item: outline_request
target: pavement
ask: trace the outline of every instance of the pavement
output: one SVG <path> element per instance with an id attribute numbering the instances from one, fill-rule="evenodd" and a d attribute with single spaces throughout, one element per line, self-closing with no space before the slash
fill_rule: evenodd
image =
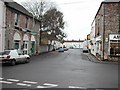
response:
<path id="1" fill-rule="evenodd" d="M 85 55 L 87 56 L 90 61 L 96 63 L 109 64 L 120 64 L 118 62 L 110 61 L 106 61 L 105 59 L 105 61 L 97 59 L 95 56 L 90 53 L 86 53 Z"/>

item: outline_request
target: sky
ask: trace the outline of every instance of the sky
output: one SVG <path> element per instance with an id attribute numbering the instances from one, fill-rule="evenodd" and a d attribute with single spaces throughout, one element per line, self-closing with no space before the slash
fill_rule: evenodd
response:
<path id="1" fill-rule="evenodd" d="M 90 33 L 91 29 L 91 25 L 97 12 L 99 8 L 101 3 L 104 0 L 49 0 L 56 3 L 58 9 L 63 13 L 64 17 L 64 21 L 66 22 L 64 31 L 67 35 L 67 36 L 66 40 L 80 40 L 78 39 L 82 40 L 86 39 L 87 35 Z M 27 0 L 14 0 L 18 2 L 23 2 Z"/>

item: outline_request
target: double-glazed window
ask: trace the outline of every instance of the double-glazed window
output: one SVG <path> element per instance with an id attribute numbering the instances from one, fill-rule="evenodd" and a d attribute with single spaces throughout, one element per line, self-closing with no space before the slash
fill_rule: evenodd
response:
<path id="1" fill-rule="evenodd" d="M 15 18 L 15 23 L 13 24 L 18 25 L 19 25 L 19 14 L 17 13 L 15 13 L 15 17 L 14 20 Z"/>
<path id="2" fill-rule="evenodd" d="M 26 28 L 28 28 L 28 17 L 26 17 L 25 29 Z"/>
<path id="3" fill-rule="evenodd" d="M 19 40 L 15 40 L 14 43 L 14 48 L 16 49 L 20 49 L 20 41 Z"/>

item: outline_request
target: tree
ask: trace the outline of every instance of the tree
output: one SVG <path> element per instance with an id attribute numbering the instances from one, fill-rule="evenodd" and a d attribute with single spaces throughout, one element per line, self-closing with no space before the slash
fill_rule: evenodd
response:
<path id="1" fill-rule="evenodd" d="M 53 7 L 54 7 L 55 4 L 52 2 L 47 1 L 49 0 L 33 0 L 35 1 L 30 0 L 29 2 L 25 2 L 21 3 L 23 6 L 24 7 L 31 13 L 32 13 L 34 17 L 41 20 L 41 16 L 48 10 Z"/>
<path id="2" fill-rule="evenodd" d="M 31 14 L 32 12 L 33 18 L 33 19 L 36 18 L 40 20 L 40 38 L 39 36 L 40 40 L 39 38 L 39 44 L 41 44 L 42 32 L 43 21 L 42 18 L 44 13 L 51 8 L 53 8 L 55 5 L 56 4 L 47 0 L 32 0 L 34 1 L 30 0 L 30 2 L 24 2 L 22 3 L 23 7 L 25 7 Z"/>
<path id="3" fill-rule="evenodd" d="M 48 39 L 50 40 L 50 44 L 51 44 L 53 40 L 60 40 L 58 41 L 63 42 L 63 38 L 67 36 L 66 35 L 63 31 L 65 23 L 63 20 L 64 15 L 62 15 L 64 14 L 55 8 L 52 8 L 48 10 L 43 16 L 43 30 L 47 32 L 48 32 Z"/>
<path id="4" fill-rule="evenodd" d="M 42 32 L 46 32 L 46 30 L 49 34 L 48 35 L 49 40 L 52 42 L 52 40 L 58 40 L 62 42 L 64 37 L 66 37 L 66 34 L 62 31 L 64 28 L 65 21 L 64 23 L 63 18 L 63 13 L 62 13 L 55 8 L 55 3 L 49 2 L 46 1 L 48 0 L 41 0 L 32 2 L 33 1 L 31 0 L 31 2 L 25 2 L 21 4 L 27 9 L 27 10 L 33 14 L 34 18 L 36 18 L 40 20 L 41 21 L 40 26 L 40 45 L 41 43 Z"/>

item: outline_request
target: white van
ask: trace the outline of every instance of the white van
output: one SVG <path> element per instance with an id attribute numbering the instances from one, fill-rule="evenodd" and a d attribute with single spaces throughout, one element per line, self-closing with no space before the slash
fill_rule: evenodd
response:
<path id="1" fill-rule="evenodd" d="M 86 39 L 83 43 L 83 53 L 86 53 L 84 52 L 88 53 L 89 51 L 88 47 L 88 43 Z"/>

